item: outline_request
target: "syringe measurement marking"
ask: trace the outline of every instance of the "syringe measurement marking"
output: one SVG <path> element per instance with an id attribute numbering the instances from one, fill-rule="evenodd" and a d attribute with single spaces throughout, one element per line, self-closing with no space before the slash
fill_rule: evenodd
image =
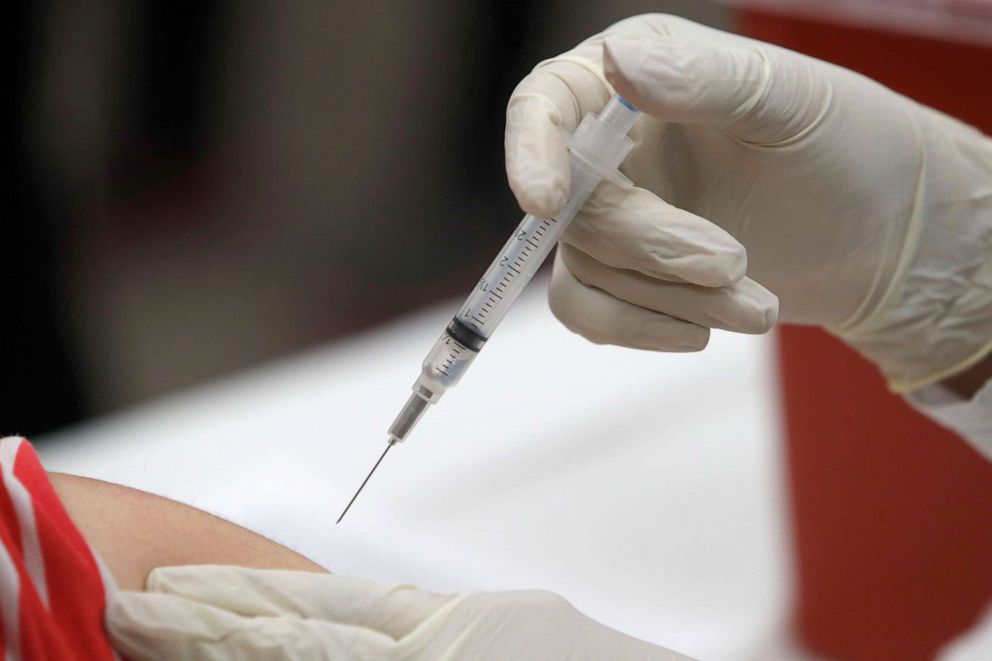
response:
<path id="1" fill-rule="evenodd" d="M 438 368 L 438 371 L 447 376 L 451 376 L 447 370 L 454 366 L 454 360 L 459 357 L 463 350 L 457 340 L 454 340 L 455 344 L 450 350 L 452 355 L 448 355 L 445 359 L 443 366 Z"/>
<path id="2" fill-rule="evenodd" d="M 526 238 L 528 234 L 527 230 L 518 229 L 517 240 L 525 243 L 511 260 L 511 255 L 505 255 L 501 257 L 497 264 L 503 272 L 496 285 L 490 289 L 487 280 L 483 280 L 478 289 L 487 293 L 487 297 L 481 306 L 469 317 L 470 311 L 466 311 L 462 318 L 472 319 L 468 324 L 475 330 L 480 330 L 479 325 L 485 325 L 487 316 L 497 305 L 496 300 L 504 300 L 503 296 L 516 276 L 522 275 L 522 270 L 527 260 L 541 245 L 541 241 L 545 236 L 551 224 L 558 222 L 556 218 L 542 219 L 539 225 L 532 232 L 532 238 Z"/>

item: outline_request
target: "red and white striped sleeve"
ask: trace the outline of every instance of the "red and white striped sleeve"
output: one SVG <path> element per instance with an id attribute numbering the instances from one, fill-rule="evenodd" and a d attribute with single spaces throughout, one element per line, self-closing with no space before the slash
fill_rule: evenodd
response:
<path id="1" fill-rule="evenodd" d="M 33 448 L 23 437 L 0 438 L 0 626 L 0 644 L 7 659 L 103 660 L 118 659 L 104 630 L 104 611 L 108 596 L 116 589 L 113 579 L 71 520 L 50 483 Z"/>

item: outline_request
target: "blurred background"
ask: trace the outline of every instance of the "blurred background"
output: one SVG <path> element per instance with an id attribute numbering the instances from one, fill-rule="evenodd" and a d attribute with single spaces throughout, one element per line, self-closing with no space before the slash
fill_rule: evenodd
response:
<path id="1" fill-rule="evenodd" d="M 580 12 L 569 2 L 436 1 L 391 3 L 151 1 L 17 2 L 13 214 L 9 212 L 1 276 L 7 321 L 0 332 L 6 375 L 0 382 L 0 425 L 7 432 L 38 434 L 360 330 L 470 286 L 519 216 L 502 171 L 503 111 L 513 86 L 539 60 L 552 56 L 622 17 L 650 10 L 672 11 L 709 24 L 724 25 L 726 8 L 706 2 L 608 0 L 584 3 Z"/>

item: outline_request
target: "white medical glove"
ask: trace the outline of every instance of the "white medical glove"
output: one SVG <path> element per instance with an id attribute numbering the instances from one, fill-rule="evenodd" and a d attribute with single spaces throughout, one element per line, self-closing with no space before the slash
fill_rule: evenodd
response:
<path id="1" fill-rule="evenodd" d="M 943 646 L 936 656 L 937 661 L 987 661 L 992 658 L 992 605 L 989 606 L 983 616 L 975 626 Z"/>
<path id="2" fill-rule="evenodd" d="M 229 566 L 186 566 L 154 569 L 148 577 L 145 592 L 118 592 L 107 607 L 107 627 L 116 650 L 132 659 L 228 660 L 233 659 L 362 659 L 377 660 L 492 659 L 496 660 L 621 659 L 673 661 L 690 658 L 616 632 L 584 616 L 559 595 L 540 591 L 485 593 L 446 596 L 424 592 L 407 585 L 387 585 L 360 578 L 297 571 L 248 569 Z"/>
<path id="3" fill-rule="evenodd" d="M 569 182 L 569 160 L 558 126 L 571 132 L 586 113 L 599 111 L 614 89 L 644 113 L 630 133 L 636 146 L 621 168 L 636 186 L 628 191 L 604 182 L 562 238 L 550 289 L 551 309 L 566 326 L 595 342 L 669 351 L 702 349 L 712 327 L 748 333 L 765 332 L 776 320 L 825 326 L 877 364 L 898 392 L 940 380 L 973 364 L 992 348 L 992 141 L 977 131 L 848 70 L 774 46 L 722 32 L 668 15 L 643 15 L 624 20 L 568 52 L 538 65 L 517 87 L 508 104 L 505 141 L 508 181 L 523 210 L 542 217 L 552 217 L 565 203 Z"/>

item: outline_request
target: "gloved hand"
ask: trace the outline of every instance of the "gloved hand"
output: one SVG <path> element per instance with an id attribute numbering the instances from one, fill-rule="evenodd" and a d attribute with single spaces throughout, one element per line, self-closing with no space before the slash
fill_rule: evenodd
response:
<path id="1" fill-rule="evenodd" d="M 538 591 L 483 593 L 449 596 L 427 593 L 405 585 L 385 585 L 361 578 L 293 571 L 247 569 L 230 566 L 187 566 L 154 569 L 149 575 L 144 593 L 120 592 L 112 598 L 107 610 L 107 627 L 116 650 L 132 659 L 368 659 L 372 660 L 503 659 L 552 661 L 558 659 L 625 659 L 673 661 L 690 658 L 630 637 L 592 621 L 554 593 Z"/>
<path id="2" fill-rule="evenodd" d="M 668 15 L 645 15 L 623 20 L 568 52 L 538 65 L 518 86 L 509 100 L 505 135 L 506 167 L 510 185 L 524 211 L 550 217 L 564 205 L 569 183 L 568 156 L 557 127 L 571 131 L 587 112 L 598 112 L 614 89 L 645 114 L 630 132 L 636 146 L 621 168 L 636 186 L 628 191 L 604 182 L 562 238 L 549 293 L 552 310 L 566 326 L 595 342 L 661 350 L 696 350 L 706 345 L 711 327 L 758 334 L 776 321 L 826 326 L 877 364 L 897 391 L 913 389 L 965 369 L 992 349 L 992 142 L 977 131 L 848 70 L 774 46 L 711 29 Z"/>
<path id="3" fill-rule="evenodd" d="M 942 647 L 936 655 L 937 661 L 987 661 L 992 658 L 992 604 L 986 607 L 986 612 L 972 628 L 953 639 Z"/>

